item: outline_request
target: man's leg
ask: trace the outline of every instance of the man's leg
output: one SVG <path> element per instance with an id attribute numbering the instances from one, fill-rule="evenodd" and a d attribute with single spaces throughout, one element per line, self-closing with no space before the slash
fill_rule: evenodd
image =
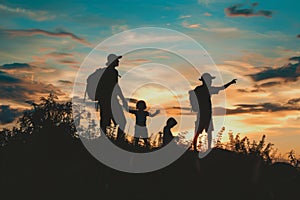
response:
<path id="1" fill-rule="evenodd" d="M 107 134 L 107 130 L 106 132 L 107 127 L 111 125 L 111 113 L 109 107 L 105 103 L 101 103 L 103 104 L 100 104 L 100 126 L 104 134 Z"/>
<path id="2" fill-rule="evenodd" d="M 202 128 L 203 129 L 198 129 L 197 133 L 196 131 L 195 134 L 193 141 L 193 146 L 195 151 L 197 151 L 198 141 L 200 133 L 201 135 L 204 129 Z"/>
<path id="3" fill-rule="evenodd" d="M 208 149 L 211 149 L 212 143 L 212 131 L 208 131 L 207 133 L 208 141 Z"/>
<path id="4" fill-rule="evenodd" d="M 197 151 L 197 147 L 198 139 L 200 133 L 195 132 L 194 138 L 193 141 L 193 147 L 195 151 Z"/>
<path id="5" fill-rule="evenodd" d="M 113 119 L 114 123 L 119 125 L 118 127 L 117 134 L 117 140 L 122 141 L 126 140 L 125 139 L 125 132 L 124 132 L 126 124 L 126 120 L 124 116 L 124 120 L 118 122 L 117 123 L 115 119 Z"/>
<path id="6" fill-rule="evenodd" d="M 212 134 L 213 128 L 212 121 L 210 121 L 210 123 L 208 127 L 206 126 L 207 127 L 203 130 L 205 130 L 207 134 L 207 139 L 208 143 L 207 148 L 205 151 L 200 151 L 198 155 L 199 158 L 203 158 L 209 154 L 211 150 L 212 142 Z"/>
<path id="7" fill-rule="evenodd" d="M 197 116 L 197 118 L 195 122 L 195 134 L 193 140 L 193 146 L 195 151 L 197 151 L 198 138 L 201 133 L 202 135 L 203 129 L 203 128 L 200 122 L 200 113 L 198 113 Z"/>
<path id="8" fill-rule="evenodd" d="M 125 132 L 124 134 L 126 123 L 126 119 L 123 110 L 122 106 L 121 106 L 117 100 L 114 100 L 112 101 L 113 105 L 112 109 L 113 121 L 116 126 L 117 124 L 119 125 L 117 135 L 117 140 L 125 140 Z"/>
<path id="9" fill-rule="evenodd" d="M 213 125 L 212 120 L 211 118 L 209 126 L 207 130 L 208 140 L 208 150 L 210 150 L 212 146 L 212 139 Z"/>

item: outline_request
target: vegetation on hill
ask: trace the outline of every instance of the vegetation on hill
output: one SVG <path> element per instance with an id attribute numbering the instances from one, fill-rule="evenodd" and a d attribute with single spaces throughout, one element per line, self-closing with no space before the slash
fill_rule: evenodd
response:
<path id="1" fill-rule="evenodd" d="M 33 102 L 28 102 L 33 108 L 25 111 L 18 121 L 18 126 L 16 126 L 11 129 L 3 128 L 0 132 L 0 147 L 7 145 L 11 142 L 19 141 L 25 143 L 30 135 L 36 134 L 49 127 L 53 128 L 54 127 L 64 130 L 64 134 L 68 134 L 75 139 L 78 139 L 78 131 L 76 131 L 75 123 L 79 123 L 78 121 L 85 117 L 87 118 L 91 117 L 88 112 L 86 116 L 81 113 L 76 113 L 73 119 L 72 106 L 72 102 L 62 102 L 58 101 L 58 97 L 51 93 L 46 97 L 41 97 L 39 103 Z M 239 133 L 235 135 L 231 132 L 229 132 L 229 142 L 222 142 L 222 137 L 226 128 L 223 128 L 218 134 L 218 136 L 214 142 L 215 144 L 215 148 L 225 149 L 230 151 L 247 155 L 254 155 L 260 157 L 265 161 L 270 164 L 276 160 L 276 149 L 274 149 L 274 144 L 270 143 L 266 143 L 266 137 L 264 134 L 258 143 L 256 140 L 251 141 L 247 136 L 241 138 Z M 295 152 L 292 149 L 288 154 L 289 163 L 298 168 L 300 164 L 300 159 L 298 159 Z M 91 120 L 88 128 L 80 130 L 80 134 L 84 133 L 87 135 L 80 135 L 90 137 L 89 132 L 94 131 L 96 125 L 93 119 Z M 155 138 L 151 138 L 150 145 L 151 143 L 153 150 L 160 146 L 162 137 L 160 133 Z M 132 145 L 132 137 L 126 134 L 126 141 L 122 141 L 128 146 Z M 185 133 L 180 133 L 178 137 L 180 142 L 181 140 L 183 145 L 188 145 L 184 139 Z M 108 136 L 114 141 L 115 137 L 114 132 L 115 130 L 113 126 Z M 199 145 L 205 147 L 205 136 L 201 136 Z"/>
<path id="2" fill-rule="evenodd" d="M 56 97 L 51 93 L 48 97 L 44 98 L 38 103 L 30 102 L 32 109 L 27 111 L 19 118 L 18 127 L 0 130 L 0 171 L 2 172 L 0 180 L 1 196 L 7 199 L 32 199 L 46 196 L 53 199 L 72 198 L 134 199 L 205 199 L 259 199 L 263 200 L 284 199 L 297 199 L 300 182 L 299 161 L 294 151 L 289 152 L 289 163 L 276 162 L 275 150 L 272 143 L 266 143 L 266 137 L 262 136 L 260 141 L 251 141 L 246 137 L 242 138 L 229 132 L 229 142 L 221 142 L 224 128 L 219 134 L 215 142 L 215 147 L 204 159 L 199 159 L 197 154 L 192 151 L 188 151 L 172 164 L 158 171 L 141 174 L 131 174 L 117 171 L 102 164 L 92 157 L 82 144 L 75 129 L 71 102 L 59 102 Z M 121 143 L 114 140 L 113 133 L 110 139 L 125 148 L 134 151 L 136 147 L 132 145 L 129 139 Z M 138 152 L 148 152 L 142 146 Z M 179 141 L 185 135 L 179 134 Z M 75 120 L 79 119 L 75 116 Z"/>

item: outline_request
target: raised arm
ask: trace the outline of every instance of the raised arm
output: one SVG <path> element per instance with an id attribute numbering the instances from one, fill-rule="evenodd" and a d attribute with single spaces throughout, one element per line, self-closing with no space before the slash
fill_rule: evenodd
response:
<path id="1" fill-rule="evenodd" d="M 160 110 L 156 110 L 153 114 L 149 113 L 149 116 L 152 117 L 153 117 L 160 113 Z"/>
<path id="2" fill-rule="evenodd" d="M 233 80 L 224 85 L 223 88 L 225 89 L 231 85 L 234 84 L 236 84 L 237 79 L 233 79 Z"/>
<path id="3" fill-rule="evenodd" d="M 233 80 L 229 82 L 222 86 L 216 87 L 211 87 L 210 86 L 209 91 L 211 95 L 214 94 L 218 94 L 219 92 L 220 91 L 225 89 L 230 86 L 230 85 L 235 84 L 237 79 L 233 79 Z"/>

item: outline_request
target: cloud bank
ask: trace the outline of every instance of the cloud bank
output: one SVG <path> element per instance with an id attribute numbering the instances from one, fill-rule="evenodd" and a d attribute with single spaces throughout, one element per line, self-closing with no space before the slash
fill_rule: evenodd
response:
<path id="1" fill-rule="evenodd" d="M 264 10 L 260 10 L 256 11 L 255 8 L 258 4 L 259 3 L 253 3 L 250 8 L 242 8 L 245 6 L 242 4 L 236 4 L 230 7 L 226 8 L 225 9 L 225 13 L 227 16 L 234 17 L 241 17 L 239 16 L 245 17 L 262 16 L 266 17 L 271 18 L 273 13 L 271 12 L 273 11 Z"/>
<path id="2" fill-rule="evenodd" d="M 296 81 L 300 75 L 300 56 L 295 56 L 297 57 L 293 57 L 289 58 L 289 61 L 292 61 L 296 63 L 288 63 L 287 65 L 277 68 L 267 68 L 267 69 L 257 73 L 249 75 L 254 81 L 260 81 L 268 79 L 276 78 L 280 78 L 286 81 Z"/>
<path id="3" fill-rule="evenodd" d="M 21 111 L 17 109 L 13 109 L 8 105 L 0 105 L 0 123 L 1 125 L 6 124 L 8 124 L 12 122 L 21 115 L 23 111 Z"/>
<path id="4" fill-rule="evenodd" d="M 78 36 L 73 33 L 62 30 L 58 30 L 55 32 L 48 31 L 40 29 L 20 29 L 16 30 L 12 29 L 8 29 L 4 31 L 14 37 L 21 36 L 26 36 L 41 35 L 55 37 L 61 38 L 68 37 L 77 42 L 87 46 L 91 46 L 91 44 L 86 40 L 85 39 Z"/>

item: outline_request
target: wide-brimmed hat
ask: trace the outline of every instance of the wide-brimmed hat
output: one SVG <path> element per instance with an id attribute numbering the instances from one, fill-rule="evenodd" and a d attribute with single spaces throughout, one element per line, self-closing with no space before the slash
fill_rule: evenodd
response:
<path id="1" fill-rule="evenodd" d="M 207 80 L 211 80 L 216 78 L 217 77 L 210 75 L 212 74 L 207 73 L 203 73 L 205 74 L 201 74 L 203 75 L 198 79 L 202 81 Z"/>
<path id="2" fill-rule="evenodd" d="M 107 57 L 106 67 L 107 66 L 108 66 L 113 62 L 118 59 L 122 58 L 122 56 L 118 56 L 114 54 L 109 54 Z"/>

